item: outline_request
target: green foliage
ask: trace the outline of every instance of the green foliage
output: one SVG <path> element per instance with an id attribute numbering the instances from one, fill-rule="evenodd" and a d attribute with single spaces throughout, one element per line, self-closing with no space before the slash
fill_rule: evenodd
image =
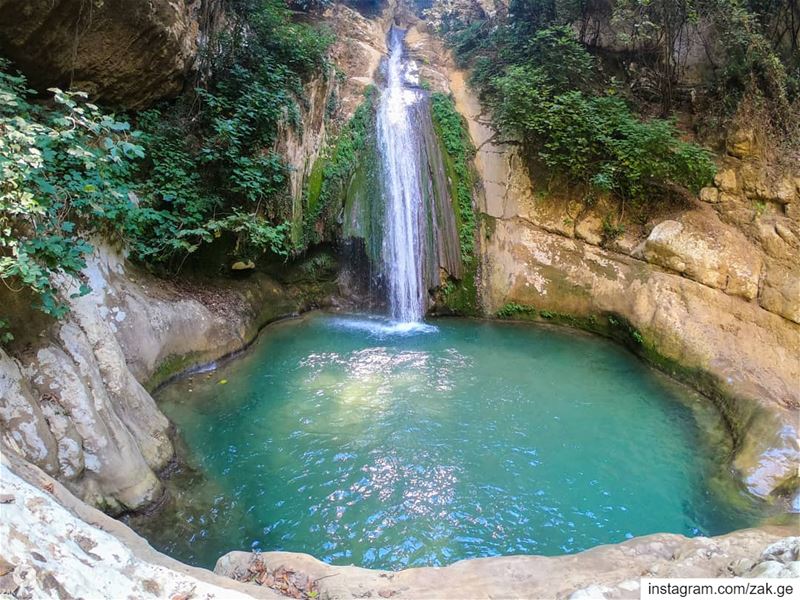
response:
<path id="1" fill-rule="evenodd" d="M 287 189 L 290 167 L 273 150 L 281 126 L 301 128 L 299 103 L 305 79 L 327 65 L 325 55 L 333 37 L 327 32 L 292 20 L 292 14 L 282 0 L 240 0 L 231 4 L 228 30 L 210 41 L 206 59 L 213 76 L 206 88 L 196 90 L 196 97 L 174 105 L 140 114 L 139 123 L 148 160 L 141 171 L 140 208 L 129 220 L 127 231 L 133 256 L 148 263 L 175 269 L 202 244 L 227 234 L 235 237 L 234 253 L 239 258 L 255 258 L 267 251 L 284 258 L 291 251 L 288 222 L 294 217 Z M 187 131 L 187 136 L 176 136 L 174 131 Z"/>
<path id="2" fill-rule="evenodd" d="M 304 243 L 308 244 L 320 241 L 316 225 L 322 221 L 330 221 L 338 211 L 354 172 L 374 136 L 376 103 L 378 99 L 377 89 L 370 85 L 365 91 L 364 99 L 355 112 L 339 133 L 335 141 L 326 148 L 322 156 L 312 168 L 306 190 L 307 208 L 304 218 Z"/>
<path id="3" fill-rule="evenodd" d="M 68 310 L 61 291 L 68 288 L 77 296 L 90 291 L 86 284 L 60 285 L 59 275 L 80 279 L 86 255 L 92 248 L 88 238 L 95 233 L 110 234 L 126 240 L 134 258 L 151 265 L 176 268 L 202 244 L 227 234 L 235 238 L 235 254 L 251 258 L 268 251 L 280 256 L 288 255 L 288 224 L 291 208 L 286 189 L 289 168 L 273 150 L 281 126 L 298 127 L 303 81 L 326 65 L 325 53 L 333 38 L 329 33 L 295 21 L 283 0 L 238 0 L 230 4 L 227 32 L 210 41 L 203 71 L 213 73 L 203 89 L 175 104 L 138 114 L 138 132 L 85 100 L 85 94 L 55 90 L 53 107 L 31 102 L 24 78 L 7 74 L 8 64 L 0 60 L 0 274 L 5 285 L 14 292 L 31 291 L 40 310 L 59 318 Z M 7 341 L 8 322 L 0 318 L 0 337 Z"/>
<path id="4" fill-rule="evenodd" d="M 653 119 L 646 122 L 636 117 L 623 100 L 612 96 L 591 96 L 579 91 L 557 93 L 538 69 L 527 66 L 511 67 L 506 75 L 495 80 L 499 95 L 492 101 L 496 119 L 502 129 L 520 135 L 529 147 L 538 149 L 537 155 L 545 165 L 568 178 L 571 183 L 582 184 L 597 192 L 612 192 L 622 198 L 643 198 L 658 187 L 673 184 L 684 186 L 696 191 L 712 179 L 716 170 L 709 153 L 695 145 L 681 141 L 672 121 Z"/>
<path id="5" fill-rule="evenodd" d="M 37 307 L 47 314 L 60 318 L 67 310 L 55 279 L 60 275 L 77 278 L 85 264 L 84 256 L 93 249 L 87 238 L 94 232 L 120 231 L 131 207 L 128 184 L 132 161 L 143 156 L 143 150 L 136 142 L 139 133 L 129 131 L 131 127 L 84 100 L 86 95 L 52 89 L 54 104 L 52 110 L 28 101 L 31 94 L 23 77 L 7 74 L 8 65 L 0 60 L 0 276 L 7 287 L 15 293 L 27 288 L 37 299 Z M 90 292 L 87 285 L 80 283 L 73 287 L 75 296 Z"/>
<path id="6" fill-rule="evenodd" d="M 793 93 L 794 83 L 792 75 L 800 65 L 798 46 L 800 23 L 796 22 L 798 8 L 794 3 L 778 0 L 616 0 L 614 8 L 614 22 L 624 41 L 648 51 L 655 59 L 654 67 L 661 80 L 662 95 L 669 96 L 680 71 L 678 48 L 682 42 L 681 33 L 686 28 L 709 22 L 713 25 L 721 47 L 720 58 L 712 77 L 712 90 L 730 114 L 735 110 L 743 94 L 749 90 L 770 99 L 774 109 L 786 112 Z"/>
<path id="7" fill-rule="evenodd" d="M 501 307 L 495 314 L 497 318 L 508 319 L 521 316 L 526 316 L 535 317 L 537 313 L 536 309 L 532 306 L 517 304 L 519 303 L 510 302 Z"/>
<path id="8" fill-rule="evenodd" d="M 463 119 L 456 109 L 452 97 L 441 93 L 432 93 L 431 98 L 432 118 L 437 135 L 443 146 L 445 164 L 451 184 L 451 196 L 456 204 L 459 238 L 462 260 L 468 268 L 474 260 L 475 244 L 475 233 L 477 224 L 472 195 L 473 182 L 469 164 L 473 151 Z"/>
<path id="9" fill-rule="evenodd" d="M 472 59 L 475 68 L 471 80 L 479 89 L 485 102 L 492 108 L 495 122 L 501 132 L 519 139 L 552 173 L 562 176 L 568 184 L 582 186 L 588 199 L 604 192 L 623 198 L 648 199 L 676 185 L 697 190 L 714 178 L 715 168 L 710 154 L 696 145 L 681 141 L 673 121 L 660 119 L 644 120 L 638 117 L 622 99 L 604 91 L 596 84 L 600 78 L 594 59 L 576 39 L 572 27 L 553 24 L 575 8 L 540 0 L 512 3 L 512 15 L 506 23 L 498 25 L 487 41 L 475 41 L 467 54 L 463 53 L 465 35 L 469 40 L 475 25 L 449 36 L 457 51 Z M 519 14 L 528 15 L 523 23 Z"/>

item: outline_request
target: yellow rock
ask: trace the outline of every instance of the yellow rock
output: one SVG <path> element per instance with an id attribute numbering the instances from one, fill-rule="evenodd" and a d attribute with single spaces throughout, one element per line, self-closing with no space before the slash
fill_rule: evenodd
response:
<path id="1" fill-rule="evenodd" d="M 712 203 L 718 203 L 720 200 L 720 196 L 719 189 L 715 187 L 705 187 L 700 190 L 699 196 L 700 200 L 705 202 Z"/>
<path id="2" fill-rule="evenodd" d="M 254 269 L 256 264 L 251 260 L 246 261 L 238 261 L 234 263 L 231 267 L 232 270 L 237 271 L 247 270 Z"/>
<path id="3" fill-rule="evenodd" d="M 735 193 L 739 191 L 739 184 L 736 172 L 732 169 L 723 169 L 717 173 L 714 179 L 714 183 L 722 192 Z"/>

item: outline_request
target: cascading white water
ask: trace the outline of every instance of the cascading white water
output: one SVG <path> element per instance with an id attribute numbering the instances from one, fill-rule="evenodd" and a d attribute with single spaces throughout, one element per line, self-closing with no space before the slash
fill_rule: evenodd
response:
<path id="1" fill-rule="evenodd" d="M 422 264 L 423 203 L 418 133 L 414 120 L 415 106 L 425 99 L 416 80 L 416 66 L 404 57 L 403 46 L 404 31 L 393 28 L 389 36 L 390 53 L 386 71 L 386 85 L 381 97 L 377 118 L 378 145 L 384 179 L 386 214 L 383 248 L 383 269 L 387 280 L 391 318 L 401 322 L 417 322 L 424 316 L 426 304 Z"/>

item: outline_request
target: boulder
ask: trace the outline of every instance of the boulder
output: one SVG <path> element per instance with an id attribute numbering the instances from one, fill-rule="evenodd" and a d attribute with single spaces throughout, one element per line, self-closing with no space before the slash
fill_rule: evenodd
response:
<path id="1" fill-rule="evenodd" d="M 728 168 L 720 170 L 715 176 L 714 181 L 715 184 L 721 191 L 734 194 L 739 192 L 739 183 L 736 170 Z"/>
<path id="2" fill-rule="evenodd" d="M 720 192 L 718 188 L 714 187 L 705 187 L 700 190 L 699 197 L 700 200 L 706 202 L 714 204 L 720 202 Z"/>
<path id="3" fill-rule="evenodd" d="M 728 137 L 726 144 L 726 149 L 729 155 L 739 158 L 745 158 L 758 154 L 758 149 L 755 131 L 750 128 L 742 128 L 731 132 Z"/>
<path id="4" fill-rule="evenodd" d="M 741 234 L 718 223 L 706 221 L 685 226 L 681 221 L 667 220 L 655 226 L 645 242 L 644 257 L 649 262 L 677 272 L 698 282 L 750 300 L 757 297 L 761 260 L 757 252 Z"/>
<path id="5" fill-rule="evenodd" d="M 240 261 L 234 262 L 231 266 L 232 271 L 239 271 L 250 270 L 255 269 L 255 264 L 251 259 L 246 261 Z"/>
<path id="6" fill-rule="evenodd" d="M 779 203 L 785 205 L 796 201 L 798 194 L 794 180 L 787 176 L 779 179 L 775 184 L 772 195 L 773 200 Z"/>

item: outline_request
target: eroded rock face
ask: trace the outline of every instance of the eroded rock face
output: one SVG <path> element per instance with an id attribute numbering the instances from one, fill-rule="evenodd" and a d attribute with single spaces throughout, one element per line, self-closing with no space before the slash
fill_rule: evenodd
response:
<path id="1" fill-rule="evenodd" d="M 754 299 L 758 293 L 762 262 L 758 253 L 741 232 L 697 211 L 681 217 L 681 221 L 665 220 L 655 226 L 645 242 L 643 254 L 647 261 L 676 272 L 707 286 L 722 290 L 731 295 L 740 296 L 748 300 Z"/>
<path id="2" fill-rule="evenodd" d="M 800 323 L 800 269 L 782 266 L 776 263 L 768 269 L 764 282 L 760 303 L 765 309 L 778 314 L 796 323 Z"/>
<path id="3" fill-rule="evenodd" d="M 0 0 L 0 53 L 12 59 L 29 78 L 31 84 L 39 90 L 54 87 L 81 89 L 100 101 L 129 108 L 142 108 L 160 99 L 177 95 L 183 88 L 187 76 L 194 66 L 198 47 L 200 1 L 188 2 L 169 0 Z"/>
<path id="4" fill-rule="evenodd" d="M 13 357 L 0 349 L 0 418 L 3 440 L 27 459 L 60 480 L 87 502 L 113 512 L 140 508 L 158 500 L 163 489 L 155 473 L 166 466 L 174 455 L 168 432 L 169 424 L 142 383 L 156 384 L 177 367 L 212 360 L 242 347 L 254 336 L 259 325 L 300 308 L 302 300 L 274 282 L 258 275 L 240 284 L 220 285 L 216 291 L 218 305 L 210 305 L 128 267 L 117 252 L 101 246 L 90 256 L 85 272 L 93 292 L 70 300 L 71 310 L 66 320 L 52 324 L 45 334 L 26 343 Z M 76 291 L 74 281 L 64 282 L 65 298 Z"/>
<path id="5" fill-rule="evenodd" d="M 3 462 L 0 466 L 3 500 L 3 518 L 0 522 L 0 537 L 4 540 L 0 552 L 0 590 L 20 598 L 50 598 L 57 600 L 72 598 L 140 598 L 145 599 L 190 597 L 200 599 L 225 598 L 236 599 L 255 598 L 280 598 L 268 590 L 248 589 L 229 579 L 215 576 L 207 571 L 188 567 L 159 554 L 127 527 L 80 502 L 64 488 L 37 469 L 25 464 L 7 447 L 3 447 Z"/>
<path id="6" fill-rule="evenodd" d="M 800 279 L 796 270 L 798 222 L 784 212 L 760 212 L 745 193 L 739 168 L 721 169 L 714 187 L 705 189 L 702 202 L 643 227 L 630 222 L 622 237 L 603 243 L 602 215 L 617 214 L 617 208 L 602 203 L 588 210 L 568 198 L 537 196 L 517 148 L 495 143 L 493 131 L 479 102 L 464 84 L 464 74 L 451 68 L 449 81 L 459 109 L 466 118 L 477 153 L 475 164 L 484 185 L 478 207 L 483 216 L 479 237 L 482 248 L 480 288 L 486 313 L 493 314 L 509 302 L 584 320 L 591 328 L 608 331 L 609 317 L 624 327 L 641 353 L 714 396 L 741 443 L 735 464 L 752 493 L 765 497 L 791 479 L 800 458 L 797 427 L 800 396 L 800 330 L 797 321 Z"/>

